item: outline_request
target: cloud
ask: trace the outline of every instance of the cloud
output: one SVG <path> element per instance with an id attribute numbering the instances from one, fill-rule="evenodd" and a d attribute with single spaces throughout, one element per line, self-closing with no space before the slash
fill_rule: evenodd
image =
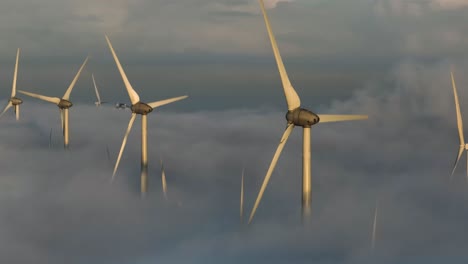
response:
<path id="1" fill-rule="evenodd" d="M 139 120 L 135 123 L 114 184 L 109 184 L 112 168 L 130 113 L 106 107 L 101 108 L 77 103 L 70 109 L 71 132 L 71 150 L 65 153 L 61 145 L 59 114 L 56 107 L 24 98 L 22 121 L 16 123 L 11 112 L 1 118 L 0 145 L 0 165 L 2 169 L 0 180 L 0 229 L 1 261 L 12 263 L 34 262 L 39 263 L 180 263 L 189 259 L 193 263 L 219 262 L 234 263 L 311 263 L 373 263 L 384 258 L 388 263 L 422 262 L 429 256 L 460 256 L 451 263 L 465 260 L 468 241 L 463 232 L 468 214 L 466 207 L 467 199 L 463 163 L 456 172 L 453 183 L 449 185 L 447 180 L 458 145 L 453 100 L 447 63 L 425 64 L 409 61 L 397 66 L 383 78 L 373 81 L 350 98 L 322 104 L 311 110 L 321 113 L 370 114 L 370 120 L 337 124 L 319 124 L 312 129 L 313 215 L 307 228 L 300 224 L 301 128 L 296 128 L 285 148 L 251 227 L 240 227 L 238 221 L 238 202 L 241 167 L 246 167 L 246 213 L 250 209 L 286 122 L 283 112 L 273 108 L 239 109 L 219 111 L 175 112 L 182 103 L 158 109 L 149 115 L 150 194 L 142 201 L 138 193 L 139 151 Z M 372 255 L 370 251 L 370 233 L 374 207 L 377 197 L 382 205 L 378 232 L 377 249 Z M 467 62 L 457 62 L 456 73 L 461 103 L 466 101 L 468 95 L 462 88 L 468 81 L 462 73 L 468 70 Z M 164 158 L 169 190 L 169 202 L 164 202 L 161 192 L 158 160 Z M 48 148 L 48 136 L 52 127 L 53 148 Z M 106 145 L 111 153 L 111 161 L 106 158 Z M 305 105 L 309 97 L 301 97 Z"/>

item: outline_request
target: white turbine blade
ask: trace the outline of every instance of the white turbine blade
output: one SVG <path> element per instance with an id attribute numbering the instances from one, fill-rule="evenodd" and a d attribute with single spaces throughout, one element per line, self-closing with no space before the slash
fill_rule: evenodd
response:
<path id="1" fill-rule="evenodd" d="M 463 153 L 464 147 L 465 146 L 460 146 L 459 151 L 457 155 L 457 157 L 454 164 L 450 178 L 450 182 L 451 181 L 456 168 L 459 161 Z"/>
<path id="2" fill-rule="evenodd" d="M 290 135 L 294 127 L 294 124 L 288 124 L 288 125 L 281 139 L 268 170 L 260 190 L 253 208 L 249 218 L 248 224 L 249 223 L 251 222 L 260 202 L 262 198 L 264 192 L 270 179 L 270 178 L 279 158 L 282 151 L 286 142 Z"/>
<path id="3" fill-rule="evenodd" d="M 92 78 L 95 90 L 96 95 L 97 97 L 98 103 L 101 103 L 101 101 L 97 86 L 95 80 L 94 76 L 92 73 Z"/>
<path id="4" fill-rule="evenodd" d="M 16 87 L 17 79 L 18 65 L 20 50 L 18 47 L 17 51 L 15 67 L 14 72 L 13 82 L 12 86 L 12 90 L 11 97 L 14 97 L 16 94 Z"/>
<path id="5" fill-rule="evenodd" d="M 61 99 L 56 97 L 53 97 L 45 96 L 33 93 L 20 90 L 18 90 L 18 92 L 35 98 L 52 103 L 56 104 L 60 104 L 59 103 Z"/>
<path id="6" fill-rule="evenodd" d="M 112 177 L 112 180 L 114 180 L 115 174 L 117 170 L 119 163 L 125 147 L 128 136 L 131 130 L 131 129 L 136 117 L 136 113 L 132 113 L 131 119 L 130 119 L 127 130 L 123 139 L 120 151 L 115 165 Z"/>
<path id="7" fill-rule="evenodd" d="M 167 201 L 167 185 L 165 172 L 164 167 L 162 160 L 161 158 L 161 174 L 162 188 L 164 197 Z"/>
<path id="8" fill-rule="evenodd" d="M 361 120 L 368 119 L 368 116 L 366 115 L 326 115 L 319 114 L 320 122 L 319 120 L 320 123 L 333 122 L 347 121 L 356 120 Z"/>
<path id="9" fill-rule="evenodd" d="M 154 102 L 150 103 L 148 103 L 149 106 L 153 108 L 156 108 L 167 104 L 181 100 L 182 100 L 188 97 L 189 96 L 185 96 L 187 95 L 183 96 L 167 99 Z"/>
<path id="10" fill-rule="evenodd" d="M 377 200 L 374 216 L 373 226 L 372 235 L 372 239 L 371 244 L 372 242 L 372 249 L 376 248 L 375 247 L 376 235 L 377 224 L 378 210 L 378 202 Z"/>
<path id="11" fill-rule="evenodd" d="M 130 98 L 130 99 L 133 105 L 140 101 L 139 95 L 136 92 L 132 87 L 124 71 L 116 54 L 109 39 L 106 34 L 106 36 L 105 37 L 115 61 L 122 78 Z"/>
<path id="12" fill-rule="evenodd" d="M 12 107 L 12 104 L 10 100 L 0 115 L 0 117 L 3 116 L 3 115 L 8 109 Z"/>
<path id="13" fill-rule="evenodd" d="M 90 57 L 86 57 L 86 58 L 79 70 L 77 74 L 76 75 L 62 98 L 62 99 L 69 100 L 69 98 L 73 88 L 75 85 L 81 73 L 89 58 Z"/>
<path id="14" fill-rule="evenodd" d="M 244 200 L 244 168 L 242 171 L 241 181 L 241 185 L 240 200 L 240 218 L 241 224 L 243 221 L 243 216 Z"/>
<path id="15" fill-rule="evenodd" d="M 259 0 L 261 8 L 267 29 L 270 40 L 281 78 L 286 99 L 288 107 L 288 110 L 292 110 L 298 108 L 300 105 L 300 99 L 298 95 L 291 84 L 289 79 L 284 65 L 274 36 L 271 27 L 264 5 L 263 0 Z"/>
<path id="16" fill-rule="evenodd" d="M 457 93 L 456 84 L 454 78 L 453 72 L 451 72 L 451 77 L 454 95 L 455 105 L 456 107 L 457 123 L 459 135 L 460 145 L 464 145 L 463 125 L 462 119 L 459 102 Z"/>

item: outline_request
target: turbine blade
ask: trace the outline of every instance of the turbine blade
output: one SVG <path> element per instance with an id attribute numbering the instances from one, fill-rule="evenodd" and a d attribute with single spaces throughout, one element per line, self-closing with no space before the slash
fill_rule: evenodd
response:
<path id="1" fill-rule="evenodd" d="M 61 99 L 56 97 L 53 97 L 45 96 L 33 93 L 20 90 L 18 90 L 18 92 L 35 98 L 52 103 L 56 104 L 60 104 L 59 103 Z"/>
<path id="2" fill-rule="evenodd" d="M 164 167 L 164 166 L 161 158 L 161 174 L 162 188 L 164 197 L 167 201 L 167 185 L 165 172 Z"/>
<path id="3" fill-rule="evenodd" d="M 240 200 L 240 218 L 241 224 L 243 221 L 243 215 L 244 199 L 244 168 L 242 171 L 241 181 L 241 185 Z"/>
<path id="4" fill-rule="evenodd" d="M 76 75 L 62 98 L 66 100 L 69 100 L 70 95 L 81 73 L 89 58 L 90 57 L 86 57 L 86 58 L 79 70 L 77 74 Z"/>
<path id="5" fill-rule="evenodd" d="M 375 247 L 376 235 L 377 224 L 378 210 L 378 202 L 377 200 L 374 216 L 373 226 L 372 235 L 372 239 L 371 244 L 372 242 L 372 249 L 376 248 Z"/>
<path id="6" fill-rule="evenodd" d="M 463 153 L 464 147 L 465 146 L 460 146 L 459 151 L 457 155 L 457 157 L 454 164 L 450 177 L 450 181 L 452 180 L 454 172 L 461 157 Z"/>
<path id="7" fill-rule="evenodd" d="M 62 133 L 64 137 L 64 114 L 63 109 L 60 109 L 61 125 Z"/>
<path id="8" fill-rule="evenodd" d="M 320 120 L 319 122 L 321 123 L 334 122 L 346 121 L 357 120 L 361 120 L 368 119 L 368 116 L 366 115 L 324 115 L 320 114 L 319 116 Z"/>
<path id="9" fill-rule="evenodd" d="M 16 94 L 16 87 L 17 79 L 18 65 L 20 50 L 18 47 L 17 51 L 15 67 L 14 72 L 13 82 L 12 86 L 12 90 L 11 97 L 14 97 Z"/>
<path id="10" fill-rule="evenodd" d="M 176 97 L 168 99 L 158 101 L 147 104 L 153 108 L 156 108 L 170 103 L 178 101 L 184 99 L 188 97 L 187 95 L 184 96 Z"/>
<path id="11" fill-rule="evenodd" d="M 451 72 L 451 77 L 454 95 L 455 105 L 456 107 L 457 123 L 459 135 L 460 145 L 464 145 L 465 144 L 464 140 L 463 129 L 463 124 L 462 119 L 459 102 L 457 93 L 456 84 L 454 78 L 453 72 Z"/>
<path id="12" fill-rule="evenodd" d="M 0 115 L 0 117 L 3 116 L 3 115 L 8 109 L 12 107 L 12 104 L 10 100 Z"/>
<path id="13" fill-rule="evenodd" d="M 116 54 L 109 39 L 106 34 L 106 36 L 105 37 L 115 61 L 118 69 L 120 73 L 128 93 L 132 104 L 135 104 L 140 101 L 139 95 L 136 92 L 132 87 L 124 71 Z"/>
<path id="14" fill-rule="evenodd" d="M 280 74 L 285 95 L 288 107 L 288 110 L 292 110 L 298 108 L 300 105 L 300 99 L 297 93 L 291 84 L 289 79 L 284 65 L 273 33 L 271 27 L 267 14 L 265 9 L 263 0 L 259 0 L 264 19 L 272 47 L 277 64 L 278 69 Z"/>
<path id="15" fill-rule="evenodd" d="M 94 86 L 97 99 L 98 99 L 98 103 L 101 103 L 101 101 L 97 86 L 95 80 L 94 76 L 92 73 L 92 78 Z"/>
<path id="16" fill-rule="evenodd" d="M 275 167 L 286 142 L 290 135 L 294 127 L 294 124 L 288 124 L 288 125 L 281 139 L 268 170 L 258 195 L 254 206 L 250 215 L 248 223 L 250 223 L 251 222 L 260 202 L 262 198 L 264 192 L 270 179 L 270 178 Z"/>
<path id="17" fill-rule="evenodd" d="M 133 112 L 130 120 L 124 137 L 122 143 L 120 151 L 115 165 L 112 177 L 112 180 L 114 180 L 115 174 L 117 170 L 122 155 L 125 147 L 128 136 L 131 130 L 131 129 L 136 117 L 136 114 L 134 113 Z"/>

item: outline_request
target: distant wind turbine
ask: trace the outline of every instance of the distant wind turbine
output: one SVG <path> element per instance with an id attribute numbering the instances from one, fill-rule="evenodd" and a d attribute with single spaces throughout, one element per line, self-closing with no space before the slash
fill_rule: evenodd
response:
<path id="1" fill-rule="evenodd" d="M 92 74 L 92 79 L 95 90 L 97 101 L 96 100 L 95 104 L 98 108 L 101 104 L 106 103 L 106 102 L 101 101 L 100 95 L 96 83 L 94 76 L 94 74 Z"/>
<path id="2" fill-rule="evenodd" d="M 299 126 L 303 127 L 303 173 L 302 196 L 302 214 L 305 216 L 310 214 L 311 188 L 311 177 L 310 132 L 311 126 L 320 122 L 333 122 L 364 119 L 368 119 L 368 115 L 318 115 L 306 109 L 300 107 L 300 99 L 290 82 L 274 37 L 264 6 L 263 0 L 259 0 L 264 19 L 278 68 L 280 74 L 287 103 L 288 111 L 286 115 L 287 123 L 287 127 L 281 139 L 278 147 L 274 155 L 257 198 L 249 219 L 250 224 L 261 200 L 264 192 L 279 158 L 285 144 L 295 126 Z"/>
<path id="3" fill-rule="evenodd" d="M 144 194 L 147 192 L 147 172 L 148 168 L 147 151 L 147 114 L 153 111 L 153 109 L 167 104 L 187 98 L 189 96 L 182 96 L 163 100 L 149 103 L 144 103 L 140 101 L 140 97 L 132 87 L 124 71 L 116 54 L 108 37 L 105 36 L 110 49 L 129 95 L 132 105 L 131 107 L 132 115 L 128 125 L 114 169 L 112 180 L 114 179 L 122 154 L 126 144 L 127 139 L 137 114 L 141 115 L 142 125 L 142 132 L 141 165 L 141 193 Z"/>
<path id="4" fill-rule="evenodd" d="M 372 241 L 371 239 L 372 249 L 376 248 L 375 247 L 376 235 L 377 226 L 378 208 L 379 204 L 377 200 L 374 215 L 373 225 L 372 232 Z"/>
<path id="5" fill-rule="evenodd" d="M 243 223 L 243 211 L 244 205 L 244 173 L 245 169 L 243 167 L 241 178 L 241 182 L 240 199 L 240 222 Z"/>
<path id="6" fill-rule="evenodd" d="M 463 123 L 460 108 L 458 96 L 453 71 L 451 71 L 451 76 L 452 84 L 454 95 L 455 107 L 456 109 L 457 123 L 459 135 L 459 140 L 460 144 L 458 153 L 452 171 L 450 178 L 450 182 L 452 180 L 455 170 L 460 159 L 463 154 L 464 150 L 468 151 L 468 144 L 465 143 L 463 131 Z M 468 178 L 468 154 L 467 156 L 467 180 Z"/>
<path id="7" fill-rule="evenodd" d="M 160 160 L 161 168 L 161 177 L 162 189 L 165 200 L 168 200 L 167 195 L 167 185 L 165 172 L 164 165 L 162 159 Z"/>
<path id="8" fill-rule="evenodd" d="M 14 109 L 16 116 L 16 120 L 19 120 L 20 112 L 20 105 L 23 101 L 20 98 L 16 97 L 16 87 L 17 79 L 18 65 L 20 50 L 18 47 L 17 51 L 15 67 L 13 80 L 11 97 L 8 102 L 2 113 L 1 112 L 0 117 L 10 108 L 14 105 Z"/>
<path id="9" fill-rule="evenodd" d="M 64 139 L 64 146 L 67 150 L 69 146 L 69 115 L 68 111 L 73 105 L 70 99 L 70 95 L 82 71 L 88 60 L 88 57 L 86 57 L 85 61 L 84 61 L 75 77 L 66 91 L 62 98 L 46 96 L 24 91 L 18 90 L 20 93 L 55 104 L 59 107 L 61 116 L 61 123 Z"/>

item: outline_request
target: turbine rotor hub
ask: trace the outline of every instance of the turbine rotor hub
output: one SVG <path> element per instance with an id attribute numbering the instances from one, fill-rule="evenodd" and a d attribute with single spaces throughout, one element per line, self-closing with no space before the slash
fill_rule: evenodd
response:
<path id="1" fill-rule="evenodd" d="M 12 105 L 17 105 L 22 104 L 23 101 L 19 98 L 15 97 L 11 97 L 13 98 L 10 98 L 10 103 L 11 101 Z"/>
<path id="2" fill-rule="evenodd" d="M 153 108 L 147 104 L 145 103 L 139 102 L 131 106 L 131 109 L 133 113 L 137 114 L 146 115 L 154 110 L 153 109 Z"/>
<path id="3" fill-rule="evenodd" d="M 72 107 L 73 104 L 70 101 L 63 99 L 62 98 L 58 104 L 58 107 L 61 109 L 70 109 L 68 108 Z"/>
<path id="4" fill-rule="evenodd" d="M 319 123 L 320 119 L 319 116 L 312 112 L 306 109 L 301 108 L 297 108 L 295 109 L 287 112 L 286 114 L 286 118 L 288 122 L 293 124 L 296 126 L 306 127 L 310 127 L 315 124 Z"/>

